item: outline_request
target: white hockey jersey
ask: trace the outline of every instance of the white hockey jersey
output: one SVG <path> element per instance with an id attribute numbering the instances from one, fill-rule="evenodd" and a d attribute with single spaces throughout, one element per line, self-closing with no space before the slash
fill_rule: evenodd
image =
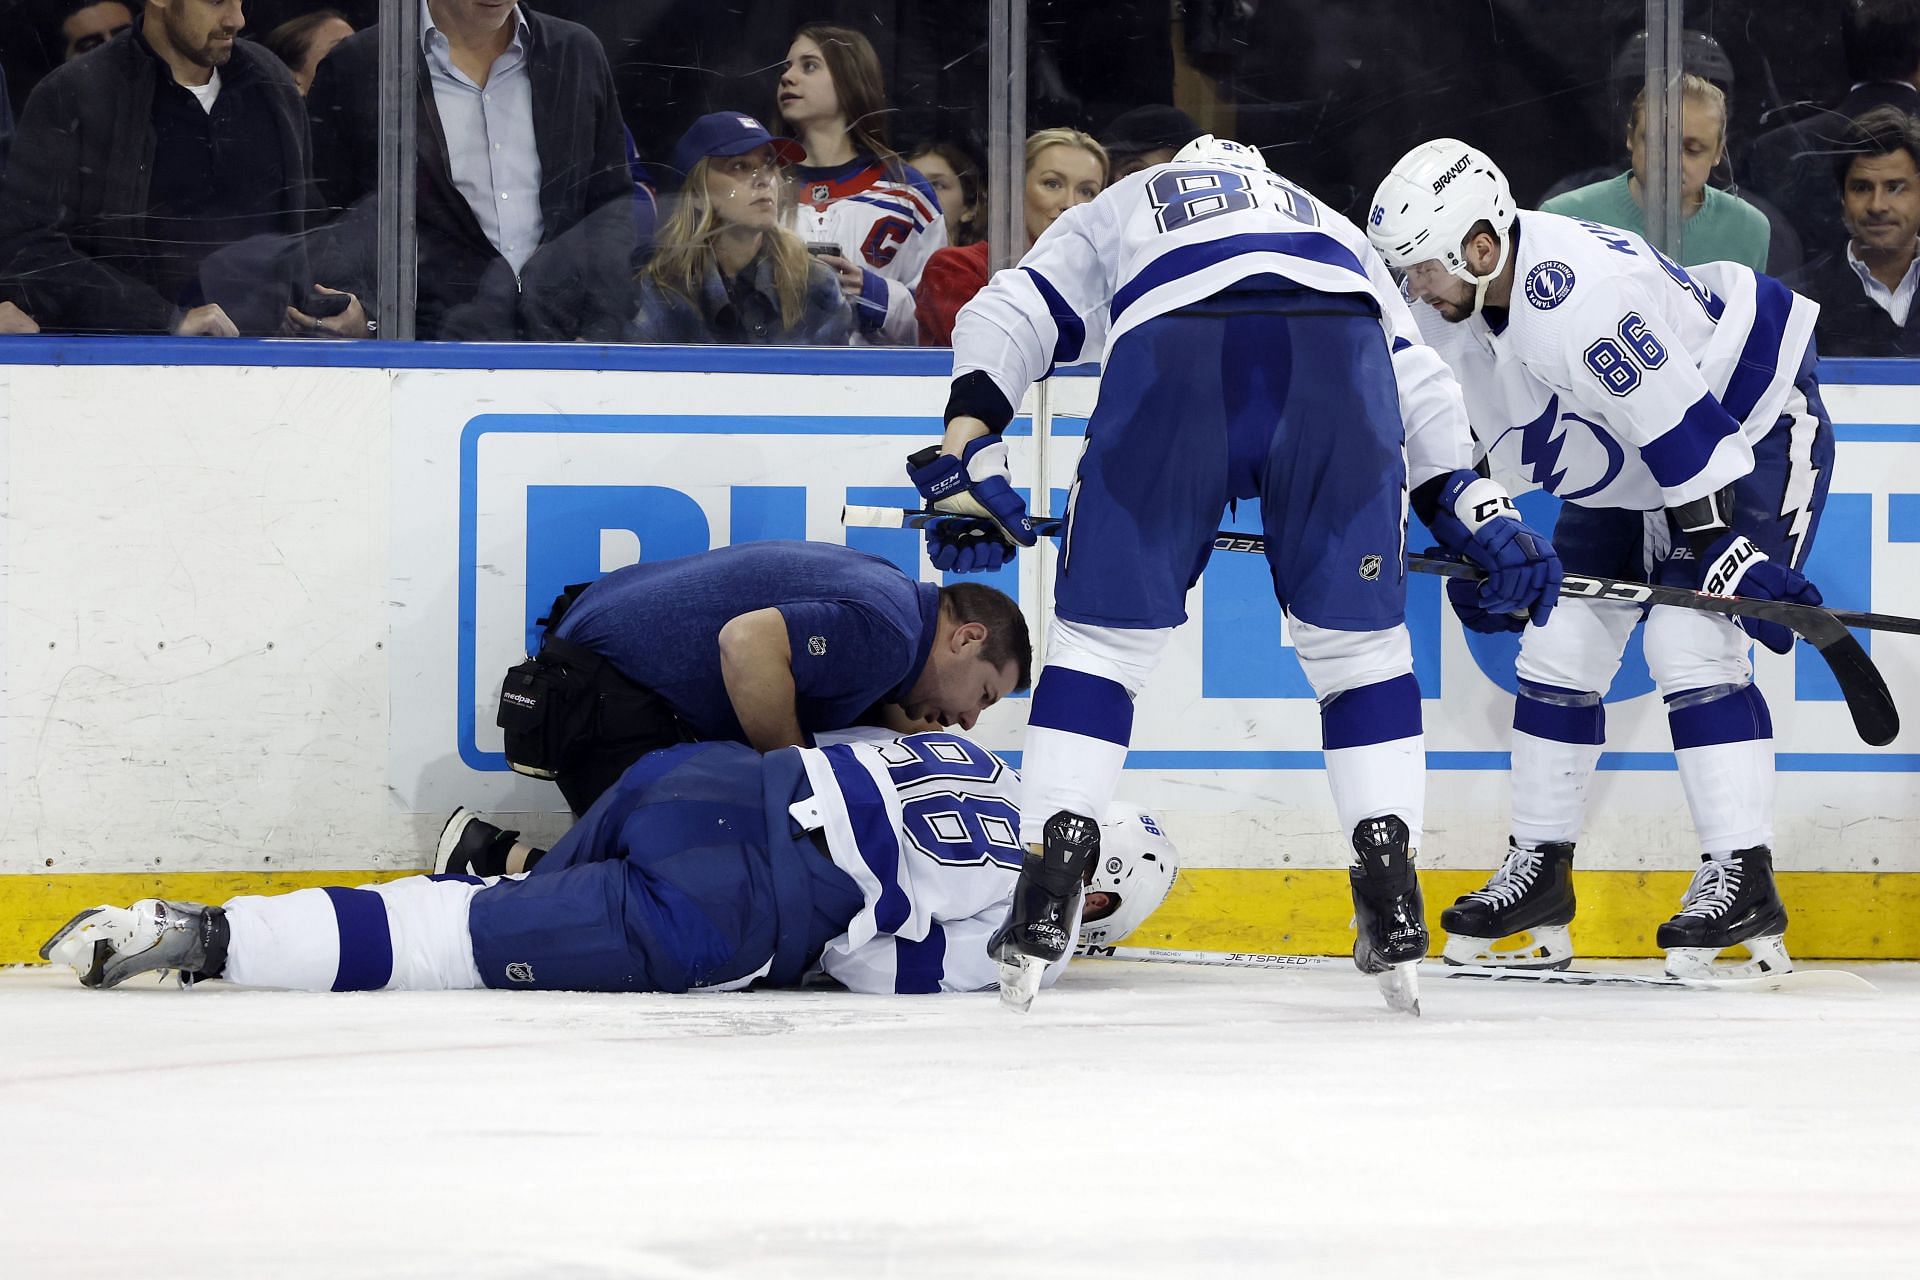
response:
<path id="1" fill-rule="evenodd" d="M 1472 464 L 1472 447 L 1460 391 L 1437 354 L 1420 342 L 1419 329 L 1385 263 L 1355 225 L 1293 183 L 1264 170 L 1193 161 L 1158 165 L 1125 178 L 1089 203 L 1069 209 L 1043 234 L 1015 269 L 1000 272 L 958 315 L 953 336 L 955 378 L 974 371 L 986 372 L 1011 405 L 1019 405 L 1028 385 L 1059 365 L 1107 355 L 1117 339 L 1146 320 L 1207 298 L 1252 275 L 1276 275 L 1316 291 L 1359 294 L 1377 305 L 1392 355 L 1407 443 L 1410 486 Z"/>
<path id="2" fill-rule="evenodd" d="M 901 994 L 991 989 L 998 984 L 998 970 L 987 954 L 987 940 L 1008 916 L 1022 855 L 1016 772 L 984 748 L 957 734 L 936 732 L 878 741 L 841 742 L 802 751 L 816 812 L 835 863 L 859 884 L 865 903 L 845 933 L 828 944 L 820 962 L 825 973 L 854 992 Z M 1063 956 L 1046 974 L 1047 985 L 1056 980 L 1067 962 Z"/>
<path id="3" fill-rule="evenodd" d="M 1753 469 L 1752 444 L 1775 427 L 1807 352 L 1818 308 L 1773 279 L 1736 263 L 1718 262 L 1682 269 L 1632 232 L 1554 214 L 1529 211 L 1519 213 L 1513 291 L 1504 331 L 1494 333 L 1484 314 L 1451 325 L 1424 303 L 1412 304 L 1423 336 L 1445 358 L 1464 390 L 1469 416 L 1490 463 L 1515 492 L 1540 486 L 1575 504 L 1649 511 L 1674 506 L 1716 491 Z"/>
<path id="4" fill-rule="evenodd" d="M 864 156 L 835 170 L 797 168 L 793 230 L 805 241 L 838 243 L 844 257 L 873 271 L 856 308 L 856 342 L 912 346 L 918 341 L 914 293 L 928 258 L 948 242 L 943 214 L 930 183 L 909 165 L 895 178 L 880 161 Z"/>

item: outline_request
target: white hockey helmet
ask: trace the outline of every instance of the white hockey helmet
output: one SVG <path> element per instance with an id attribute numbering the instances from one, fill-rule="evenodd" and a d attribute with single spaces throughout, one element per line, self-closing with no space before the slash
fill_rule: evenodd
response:
<path id="1" fill-rule="evenodd" d="M 1138 928 L 1164 901 L 1177 875 L 1173 846 L 1158 821 L 1147 809 L 1118 800 L 1107 807 L 1100 828 L 1101 841 L 1098 860 L 1086 889 L 1110 895 L 1116 905 L 1099 919 L 1090 922 L 1083 916 L 1079 934 L 1080 943 L 1095 945 L 1115 944 Z"/>
<path id="2" fill-rule="evenodd" d="M 1438 139 L 1418 145 L 1395 164 L 1376 192 L 1365 227 L 1370 241 L 1390 266 L 1403 269 L 1437 259 L 1449 273 L 1475 286 L 1473 311 L 1478 312 L 1488 283 L 1502 271 L 1509 258 L 1516 207 L 1505 176 L 1485 153 L 1455 139 Z M 1475 276 L 1462 256 L 1462 244 L 1477 223 L 1489 222 L 1500 245 L 1499 258 L 1488 276 Z"/>
<path id="3" fill-rule="evenodd" d="M 1173 158 L 1173 162 L 1203 162 L 1270 172 L 1270 168 L 1259 149 L 1235 141 L 1204 134 L 1183 145 Z"/>

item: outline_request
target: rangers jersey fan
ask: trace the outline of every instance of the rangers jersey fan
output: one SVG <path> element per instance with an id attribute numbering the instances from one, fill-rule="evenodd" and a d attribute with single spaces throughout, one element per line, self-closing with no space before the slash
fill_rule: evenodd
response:
<path id="1" fill-rule="evenodd" d="M 884 161 L 862 155 L 846 165 L 833 168 L 797 167 L 794 232 L 809 243 L 830 242 L 840 245 L 843 256 L 866 269 L 862 293 L 855 308 L 858 335 L 869 343 L 914 346 L 918 335 L 913 293 L 928 259 L 948 241 L 943 215 L 931 184 L 916 170 L 902 164 L 890 172 Z"/>

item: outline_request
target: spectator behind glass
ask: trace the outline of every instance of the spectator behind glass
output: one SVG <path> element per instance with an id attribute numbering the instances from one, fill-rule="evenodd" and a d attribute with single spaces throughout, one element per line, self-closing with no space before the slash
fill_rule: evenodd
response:
<path id="1" fill-rule="evenodd" d="M 22 117 L 0 201 L 0 284 L 42 327 L 61 331 L 233 336 L 294 331 L 349 337 L 366 333 L 366 314 L 351 293 L 338 313 L 318 319 L 302 310 L 314 286 L 302 245 L 312 212 L 307 136 L 298 95 L 287 72 L 269 53 L 235 38 L 244 20 L 240 0 L 151 0 L 129 30 L 54 70 L 33 91 Z"/>
<path id="2" fill-rule="evenodd" d="M 63 47 L 63 61 L 70 61 L 92 51 L 132 25 L 134 14 L 129 6 L 116 0 L 84 0 L 64 6 L 66 10 L 59 23 L 59 32 Z"/>
<path id="3" fill-rule="evenodd" d="M 794 229 L 809 246 L 836 244 L 841 252 L 818 254 L 834 272 L 855 309 L 857 342 L 911 346 L 917 339 L 914 293 L 928 258 L 946 243 L 946 226 L 935 192 L 924 176 L 904 163 L 888 144 L 887 108 L 879 59 L 865 36 L 849 28 L 815 24 L 802 27 L 791 44 L 778 85 L 779 118 L 786 129 L 796 134 L 807 151 L 807 164 L 797 167 Z"/>
<path id="4" fill-rule="evenodd" d="M 523 7 L 482 0 L 426 0 L 422 13 L 417 180 L 418 281 L 416 334 L 423 339 L 617 340 L 632 314 L 633 190 L 611 70 L 598 39 L 583 26 Z M 363 297 L 373 291 L 372 201 L 377 189 L 380 31 L 376 25 L 343 39 L 319 66 L 307 104 L 322 195 L 329 208 L 345 216 L 329 237 L 345 244 Z"/>
<path id="5" fill-rule="evenodd" d="M 1909 115 L 1920 111 L 1920 0 L 1856 0 L 1845 8 L 1841 34 L 1851 88 L 1836 97 L 1814 118 L 1787 123 L 1760 136 L 1751 147 L 1745 166 L 1748 186 L 1780 208 L 1812 256 L 1832 244 L 1843 234 L 1841 207 L 1827 160 L 1842 152 L 1852 121 L 1879 107 L 1892 107 Z"/>
<path id="6" fill-rule="evenodd" d="M 354 29 L 342 14 L 332 9 L 322 9 L 285 21 L 265 35 L 260 42 L 288 67 L 302 96 L 309 92 L 319 63 L 344 39 L 354 33 Z"/>
<path id="7" fill-rule="evenodd" d="M 1126 111 L 1114 119 L 1101 134 L 1100 140 L 1105 149 L 1111 165 L 1110 185 L 1142 169 L 1170 161 L 1179 150 L 1204 132 L 1186 113 L 1175 107 L 1163 104 L 1149 104 Z"/>
<path id="8" fill-rule="evenodd" d="M 947 228 L 949 243 L 956 246 L 973 244 L 986 239 L 987 207 L 982 165 L 958 144 L 950 141 L 936 141 L 925 144 L 908 157 L 908 166 L 921 172 L 936 193 Z"/>
<path id="9" fill-rule="evenodd" d="M 699 118 L 675 147 L 673 168 L 686 176 L 667 219 L 659 228 L 653 258 L 639 277 L 640 306 L 628 336 L 638 342 L 846 345 L 853 329 L 850 308 L 831 269 L 812 260 L 802 240 L 779 225 L 780 167 L 805 158 L 802 149 L 789 139 L 771 137 L 757 119 L 724 111 Z"/>
<path id="10" fill-rule="evenodd" d="M 1723 91 L 1703 77 L 1688 72 L 1682 79 L 1683 100 L 1681 154 L 1683 223 L 1679 248 L 1672 256 L 1683 266 L 1721 260 L 1738 262 L 1760 272 L 1766 270 L 1769 230 L 1765 215 L 1739 197 L 1708 186 L 1708 176 L 1725 154 L 1726 105 Z M 1585 219 L 1646 235 L 1643 176 L 1650 162 L 1645 126 L 1645 89 L 1634 99 L 1627 134 L 1631 168 L 1617 177 L 1566 192 L 1542 203 L 1542 211 Z"/>
<path id="11" fill-rule="evenodd" d="M 1920 317 L 1913 304 L 1920 273 L 1920 119 L 1892 107 L 1878 107 L 1855 119 L 1840 142 L 1833 169 L 1840 190 L 1847 241 L 1810 261 L 1786 283 L 1820 304 L 1817 333 L 1821 354 L 1832 356 L 1920 356 Z"/>
<path id="12" fill-rule="evenodd" d="M 1109 159 L 1101 145 L 1089 135 L 1069 128 L 1052 128 L 1031 134 L 1025 144 L 1024 216 L 1025 234 L 1021 255 L 1069 208 L 1092 201 L 1105 186 Z M 988 245 L 984 242 L 939 250 L 928 263 L 919 292 L 918 317 L 921 345 L 950 346 L 957 313 L 986 283 L 990 275 Z"/>

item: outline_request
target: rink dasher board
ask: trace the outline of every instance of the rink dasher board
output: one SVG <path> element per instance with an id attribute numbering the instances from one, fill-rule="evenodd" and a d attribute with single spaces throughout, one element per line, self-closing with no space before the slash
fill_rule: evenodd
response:
<path id="1" fill-rule="evenodd" d="M 1418 966 L 1423 981 L 1450 980 L 1482 985 L 1598 987 L 1727 992 L 1809 992 L 1875 994 L 1878 988 L 1862 976 L 1840 969 L 1796 969 L 1783 973 L 1749 977 L 1699 978 L 1574 969 L 1556 970 L 1454 965 L 1428 958 Z M 1345 957 L 1226 952 L 1218 953 L 1118 946 L 1083 946 L 1076 949 L 1076 959 L 1124 963 L 1175 964 L 1255 969 L 1298 973 L 1357 972 L 1351 960 Z"/>
<path id="2" fill-rule="evenodd" d="M 546 840 L 559 833 L 558 797 L 497 765 L 487 679 L 519 652 L 545 563 L 590 574 L 637 550 L 657 555 L 676 538 L 847 537 L 836 521 L 844 502 L 904 502 L 901 458 L 936 434 L 951 361 L 944 353 L 236 342 L 9 339 L 0 349 L 6 480 L 4 829 L 0 831 L 0 961 L 21 960 L 78 908 L 154 895 L 202 899 L 378 880 L 423 869 L 451 804 L 477 805 Z M 1269 648 L 1268 620 L 1208 617 L 1206 588 L 1142 703 L 1125 792 L 1162 812 L 1189 865 L 1151 940 L 1176 947 L 1307 953 L 1340 951 L 1348 917 L 1344 840 L 1331 824 L 1312 698 L 1245 687 L 1239 654 Z M 1834 701 L 1804 696 L 1796 659 L 1760 655 L 1780 743 L 1779 863 L 1796 957 L 1920 958 L 1920 736 L 1894 752 L 1859 752 Z M 1581 954 L 1642 957 L 1684 890 L 1692 847 L 1657 696 L 1614 703 L 1581 865 Z M 1852 535 L 1869 554 L 1874 608 L 1920 612 L 1920 363 L 1825 362 L 1821 372 L 1843 447 L 1822 544 L 1843 557 Z M 1486 682 L 1459 628 L 1430 600 L 1441 682 L 1427 706 L 1430 789 L 1422 874 L 1435 907 L 1479 883 L 1504 846 L 1504 744 L 1509 705 Z M 1098 381 L 1063 375 L 1030 395 L 1010 440 L 1023 485 L 1062 494 Z M 1920 641 L 1874 645 L 1898 698 L 1920 690 Z M 982 720 L 980 741 L 1017 757 L 1026 707 L 1011 699 Z M 1044 552 L 1017 584 L 1034 620 L 1047 588 Z M 879 533 L 869 549 L 911 557 L 931 582 L 916 537 Z M 1265 601 L 1224 579 L 1213 603 Z M 143 406 L 142 432 L 126 435 L 127 405 Z M 631 525 L 603 513 L 639 507 Z"/>

